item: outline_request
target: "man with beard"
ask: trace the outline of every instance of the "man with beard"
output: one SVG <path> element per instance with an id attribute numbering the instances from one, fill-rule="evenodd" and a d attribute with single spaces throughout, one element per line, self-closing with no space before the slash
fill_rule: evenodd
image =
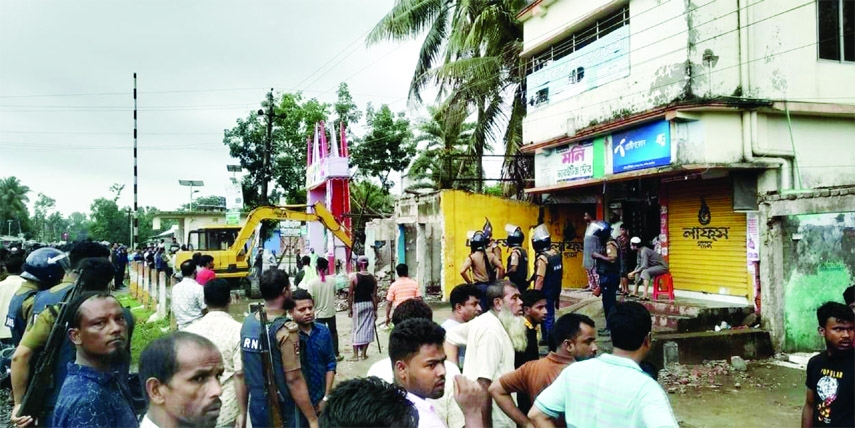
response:
<path id="1" fill-rule="evenodd" d="M 514 350 L 525 350 L 527 342 L 526 337 L 526 329 L 522 315 L 522 304 L 517 287 L 509 281 L 492 283 L 487 289 L 488 311 L 469 322 L 455 327 L 447 332 L 445 349 L 450 361 L 457 363 L 457 346 L 467 345 L 467 353 L 463 371 L 464 376 L 478 382 L 484 391 L 488 391 L 490 384 L 503 375 L 514 370 Z M 492 401 L 489 397 L 481 403 L 482 416 L 486 424 L 495 427 L 514 427 L 516 423 L 501 411 L 492 412 Z"/>
<path id="2" fill-rule="evenodd" d="M 593 320 L 586 316 L 570 313 L 561 317 L 556 321 L 554 338 L 556 342 L 556 351 L 549 353 L 545 358 L 529 362 L 513 372 L 503 375 L 498 381 L 491 384 L 489 392 L 501 409 L 519 425 L 525 427 L 530 426 L 531 422 L 526 416 L 531 407 L 531 401 L 537 398 L 540 393 L 556 379 L 563 369 L 574 362 L 593 358 L 597 353 L 595 325 Z M 514 405 L 511 393 L 517 393 L 519 406 Z M 522 402 L 522 394 L 530 398 L 526 407 Z"/>
<path id="3" fill-rule="evenodd" d="M 394 375 L 394 382 L 407 390 L 407 399 L 413 403 L 419 414 L 419 428 L 446 428 L 446 423 L 426 399 L 439 399 L 444 395 L 446 387 L 445 353 L 443 347 L 445 332 L 439 325 L 427 319 L 413 318 L 402 322 L 395 327 L 390 336 L 389 353 Z M 470 427 L 482 426 L 482 416 L 478 405 L 466 405 L 467 401 L 458 395 L 457 399 L 464 413 L 465 426 Z M 461 388 L 468 389 L 470 399 L 479 397 L 483 401 L 486 397 L 480 389 L 470 380 L 455 375 L 454 382 Z M 469 384 L 473 384 L 474 388 L 464 388 Z"/>
<path id="4" fill-rule="evenodd" d="M 802 427 L 830 426 L 839 427 L 850 427 L 855 426 L 855 371 L 855 351 L 853 351 L 853 340 L 855 336 L 855 315 L 849 307 L 837 302 L 828 302 L 817 308 L 817 317 L 819 325 L 819 333 L 824 337 L 827 350 L 809 359 L 807 367 L 807 376 L 805 384 L 807 388 L 805 402 L 802 413 Z"/>
<path id="5" fill-rule="evenodd" d="M 134 411 L 126 376 L 113 370 L 116 365 L 125 363 L 130 359 L 127 351 L 128 329 L 123 309 L 114 297 L 106 293 L 89 293 L 79 296 L 69 307 L 73 314 L 67 335 L 76 348 L 76 361 L 68 364 L 68 372 L 57 399 L 53 420 L 53 427 L 137 427 L 138 423 Z"/>
<path id="6" fill-rule="evenodd" d="M 139 428 L 208 427 L 214 427 L 220 412 L 222 387 L 219 380 L 224 371 L 224 366 L 221 354 L 215 344 L 203 337 L 187 332 L 180 331 L 167 336 L 159 338 L 150 343 L 140 356 L 139 373 L 148 397 L 149 408 Z"/>

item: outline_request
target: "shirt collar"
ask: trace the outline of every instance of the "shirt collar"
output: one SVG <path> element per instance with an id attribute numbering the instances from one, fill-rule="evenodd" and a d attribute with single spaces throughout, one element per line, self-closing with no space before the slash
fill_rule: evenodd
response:
<path id="1" fill-rule="evenodd" d="M 563 356 L 555 352 L 550 352 L 547 356 L 547 358 L 554 362 L 561 364 L 570 364 L 576 361 L 572 356 Z"/>
<path id="2" fill-rule="evenodd" d="M 539 328 L 539 325 L 536 326 L 532 324 L 528 318 L 524 316 L 523 318 L 526 328 L 530 330 Z"/>
<path id="3" fill-rule="evenodd" d="M 430 411 L 435 412 L 434 406 L 425 399 L 418 396 L 408 391 L 407 394 L 407 399 L 413 403 L 415 407 L 425 409 Z"/>
<path id="4" fill-rule="evenodd" d="M 84 366 L 69 362 L 68 365 L 68 375 L 77 375 L 96 382 L 101 385 L 105 385 L 118 378 L 116 372 L 102 372 L 94 369 L 88 366 Z"/>
<path id="5" fill-rule="evenodd" d="M 607 364 L 626 367 L 634 369 L 640 372 L 643 372 L 640 366 L 634 361 L 628 358 L 616 356 L 612 354 L 604 353 L 598 357 L 601 361 Z"/>

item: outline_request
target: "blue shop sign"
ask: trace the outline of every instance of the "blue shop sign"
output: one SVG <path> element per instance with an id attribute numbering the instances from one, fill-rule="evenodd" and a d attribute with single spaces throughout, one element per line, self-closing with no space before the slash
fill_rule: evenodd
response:
<path id="1" fill-rule="evenodd" d="M 669 122 L 663 120 L 636 128 L 625 132 L 612 135 L 612 145 L 613 173 L 617 173 L 671 164 L 671 151 Z"/>

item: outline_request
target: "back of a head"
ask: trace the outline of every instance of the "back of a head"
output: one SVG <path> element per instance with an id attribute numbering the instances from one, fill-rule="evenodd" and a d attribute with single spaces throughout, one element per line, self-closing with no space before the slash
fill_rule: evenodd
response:
<path id="1" fill-rule="evenodd" d="M 546 295 L 542 290 L 532 289 L 528 289 L 522 293 L 522 297 L 523 307 L 531 308 L 539 301 L 546 299 Z"/>
<path id="2" fill-rule="evenodd" d="M 181 273 L 184 278 L 188 278 L 192 276 L 196 271 L 196 265 L 192 259 L 183 261 L 180 266 Z"/>
<path id="3" fill-rule="evenodd" d="M 301 263 L 305 266 L 309 266 L 311 263 L 311 258 L 308 256 L 303 256 L 301 259 Z"/>
<path id="4" fill-rule="evenodd" d="M 396 324 L 390 335 L 388 351 L 391 362 L 393 364 L 398 361 L 402 361 L 409 362 L 412 357 L 418 353 L 423 345 L 437 345 L 441 349 L 445 340 L 445 330 L 440 326 L 432 321 L 420 318 L 406 320 L 400 324 Z"/>
<path id="5" fill-rule="evenodd" d="M 9 255 L 6 260 L 5 267 L 8 272 L 13 275 L 18 275 L 22 272 L 22 268 L 25 260 L 25 257 L 22 251 L 17 252 Z"/>
<path id="6" fill-rule="evenodd" d="M 203 267 L 206 267 L 209 263 L 213 263 L 214 262 L 214 258 L 210 255 L 205 254 L 207 255 L 202 255 L 199 259 L 199 265 Z"/>
<path id="7" fill-rule="evenodd" d="M 376 377 L 350 379 L 339 383 L 327 397 L 328 401 L 324 410 L 319 416 L 319 426 L 324 427 L 358 428 L 371 427 L 387 427 L 418 428 L 418 413 L 413 404 L 407 398 L 407 392 L 402 387 L 383 381 Z"/>
<path id="8" fill-rule="evenodd" d="M 637 302 L 623 302 L 615 305 L 608 317 L 608 323 L 610 327 L 613 346 L 626 351 L 634 351 L 639 349 L 652 328 L 651 316 L 648 310 L 641 304 Z"/>
<path id="9" fill-rule="evenodd" d="M 204 297 L 205 302 L 208 307 L 222 308 L 227 307 L 230 301 L 231 293 L 229 282 L 224 279 L 216 278 L 206 283 L 203 287 Z"/>
<path id="10" fill-rule="evenodd" d="M 179 346 L 186 343 L 194 344 L 200 348 L 217 349 L 210 340 L 198 335 L 182 331 L 178 331 L 166 336 L 155 339 L 141 353 L 139 359 L 139 376 L 142 384 L 145 385 L 147 380 L 151 378 L 157 379 L 162 384 L 168 384 L 180 368 L 177 359 Z"/>
<path id="11" fill-rule="evenodd" d="M 282 295 L 284 290 L 290 288 L 289 278 L 286 272 L 280 269 L 271 268 L 264 272 L 261 277 L 260 284 L 261 297 L 266 301 L 274 300 Z"/>
<path id="12" fill-rule="evenodd" d="M 555 323 L 552 336 L 557 345 L 566 340 L 574 340 L 579 333 L 581 328 L 581 324 L 584 323 L 593 328 L 595 328 L 595 322 L 589 317 L 581 314 L 573 313 L 569 313 L 560 317 Z"/>
<path id="13" fill-rule="evenodd" d="M 516 288 L 513 284 L 509 282 L 505 283 L 504 281 L 495 281 L 489 285 L 486 291 L 486 295 L 489 308 L 481 308 L 485 311 L 493 309 L 495 303 L 495 299 L 497 298 L 504 299 L 504 290 L 506 286 L 511 286 Z"/>
<path id="14" fill-rule="evenodd" d="M 109 260 L 99 257 L 81 259 L 78 264 L 79 277 L 83 290 L 92 291 L 107 291 L 109 283 L 115 276 L 115 271 L 114 267 Z"/>
<path id="15" fill-rule="evenodd" d="M 396 267 L 396 272 L 398 277 L 407 277 L 408 275 L 408 266 L 405 264 L 398 264 Z"/>
<path id="16" fill-rule="evenodd" d="M 453 311 L 457 305 L 464 305 L 468 301 L 470 296 L 473 296 L 480 300 L 482 296 L 482 292 L 474 285 L 470 284 L 463 284 L 455 287 L 451 292 L 449 300 Z M 485 307 L 481 309 L 487 310 Z"/>
<path id="17" fill-rule="evenodd" d="M 83 259 L 92 258 L 109 258 L 110 254 L 109 248 L 97 242 L 85 241 L 75 243 L 69 252 L 69 259 L 72 269 L 78 269 L 80 264 Z"/>
<path id="18" fill-rule="evenodd" d="M 316 262 L 316 267 L 318 271 L 327 271 L 329 266 L 329 261 L 325 258 L 319 258 Z"/>
<path id="19" fill-rule="evenodd" d="M 846 305 L 836 302 L 829 301 L 820 306 L 816 311 L 818 322 L 820 328 L 826 328 L 826 324 L 829 318 L 835 318 L 840 322 L 846 321 L 851 322 L 855 322 L 855 313 Z"/>
<path id="20" fill-rule="evenodd" d="M 191 259 L 193 262 L 195 266 L 200 266 L 200 260 L 202 256 L 202 253 L 200 252 L 196 252 L 192 255 Z"/>
<path id="21" fill-rule="evenodd" d="M 432 320 L 433 311 L 422 299 L 408 299 L 397 306 L 394 311 L 391 319 L 393 324 L 396 325 L 410 319 L 420 318 L 421 319 Z"/>
<path id="22" fill-rule="evenodd" d="M 852 305 L 855 301 L 855 285 L 851 285 L 845 289 L 843 293 L 843 297 L 844 301 L 847 306 Z"/>

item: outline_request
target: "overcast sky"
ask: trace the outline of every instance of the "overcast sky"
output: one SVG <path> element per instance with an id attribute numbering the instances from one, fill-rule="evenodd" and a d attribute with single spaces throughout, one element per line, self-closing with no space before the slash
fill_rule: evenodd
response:
<path id="1" fill-rule="evenodd" d="M 228 176 L 226 165 L 234 162 L 222 142 L 223 132 L 259 105 L 269 87 L 279 92 L 302 90 L 306 96 L 332 102 L 339 82 L 346 81 L 360 110 L 367 102 L 388 103 L 395 111 L 407 109 L 406 96 L 420 41 L 364 47 L 364 36 L 393 4 L 394 0 L 234 1 L 46 1 L 0 0 L 0 177 L 15 176 L 32 189 L 30 206 L 40 192 L 56 199 L 57 209 L 66 215 L 74 211 L 88 212 L 93 199 L 108 195 L 113 182 L 127 185 L 118 204 L 132 206 L 133 160 L 132 74 L 138 73 L 139 205 L 171 210 L 189 201 L 188 188 L 178 186 L 178 179 L 204 180 L 205 186 L 198 195 L 224 195 Z"/>

